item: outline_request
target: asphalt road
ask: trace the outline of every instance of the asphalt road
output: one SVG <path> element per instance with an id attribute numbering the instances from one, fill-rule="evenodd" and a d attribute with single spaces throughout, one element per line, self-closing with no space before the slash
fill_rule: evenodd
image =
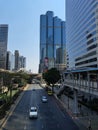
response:
<path id="1" fill-rule="evenodd" d="M 11 116 L 10 116 L 5 124 L 4 128 L 1 130 L 79 130 L 79 129 L 76 125 L 72 120 L 70 117 L 54 97 L 55 96 L 48 96 L 46 92 L 37 84 L 33 84 L 29 86 L 28 90 L 25 91 L 24 94 L 14 110 Z M 36 106 L 38 110 L 38 118 L 36 119 L 29 119 L 29 110 L 31 106 Z M 42 103 L 41 98 L 44 95 L 46 95 L 48 99 L 48 102 L 46 103 Z M 35 91 L 31 90 L 34 88 L 35 88 Z"/>

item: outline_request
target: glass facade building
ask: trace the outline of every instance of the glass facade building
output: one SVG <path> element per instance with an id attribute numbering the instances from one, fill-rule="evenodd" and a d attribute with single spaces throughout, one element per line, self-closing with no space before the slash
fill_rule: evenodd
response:
<path id="1" fill-rule="evenodd" d="M 8 25 L 2 24 L 0 26 L 0 68 L 5 69 L 6 69 L 6 62 L 7 52 L 7 48 L 8 34 Z"/>
<path id="2" fill-rule="evenodd" d="M 19 70 L 19 51 L 17 50 L 16 49 L 14 53 L 15 57 L 15 70 Z"/>
<path id="3" fill-rule="evenodd" d="M 26 66 L 26 57 L 22 56 L 19 56 L 19 68 L 25 68 Z"/>
<path id="4" fill-rule="evenodd" d="M 15 56 L 9 51 L 7 51 L 7 56 L 6 65 L 6 69 L 9 70 L 13 71 L 15 66 Z"/>
<path id="5" fill-rule="evenodd" d="M 67 57 L 67 67 L 71 68 L 86 67 L 98 67 L 98 0 L 66 0 L 66 39 Z"/>
<path id="6" fill-rule="evenodd" d="M 20 56 L 19 50 L 15 50 L 14 54 L 15 58 L 15 69 L 16 71 L 20 69 L 25 69 L 26 67 L 26 57 L 22 56 Z"/>
<path id="7" fill-rule="evenodd" d="M 47 11 L 45 15 L 41 15 L 40 18 L 40 61 L 39 72 L 43 72 L 45 70 L 49 69 L 53 67 L 57 67 L 59 65 L 60 67 L 60 64 L 62 68 L 65 68 L 65 58 L 67 57 L 64 57 L 65 47 L 66 40 L 65 37 L 65 22 L 61 20 L 61 19 L 56 16 L 54 18 L 53 12 L 51 11 Z"/>

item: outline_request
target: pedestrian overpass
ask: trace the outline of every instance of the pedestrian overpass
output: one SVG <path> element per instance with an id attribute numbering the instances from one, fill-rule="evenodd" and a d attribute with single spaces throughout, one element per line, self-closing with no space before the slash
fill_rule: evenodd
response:
<path id="1" fill-rule="evenodd" d="M 61 86 L 59 92 L 59 94 L 61 90 L 62 91 L 66 86 L 71 88 L 73 90 L 74 94 L 74 113 L 78 114 L 76 113 L 80 112 L 78 110 L 78 93 L 80 92 L 84 92 L 90 95 L 93 95 L 98 96 L 98 68 L 80 68 L 78 69 L 72 69 L 64 71 L 61 75 Z"/>

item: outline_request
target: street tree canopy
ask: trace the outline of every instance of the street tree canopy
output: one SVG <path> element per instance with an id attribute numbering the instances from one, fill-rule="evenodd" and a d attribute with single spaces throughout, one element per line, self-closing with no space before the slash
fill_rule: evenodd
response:
<path id="1" fill-rule="evenodd" d="M 52 86 L 53 87 L 55 83 L 57 83 L 60 79 L 61 78 L 60 73 L 56 68 L 53 68 L 49 69 L 46 73 L 45 71 L 42 75 L 44 80 L 45 80 L 46 84 Z"/>

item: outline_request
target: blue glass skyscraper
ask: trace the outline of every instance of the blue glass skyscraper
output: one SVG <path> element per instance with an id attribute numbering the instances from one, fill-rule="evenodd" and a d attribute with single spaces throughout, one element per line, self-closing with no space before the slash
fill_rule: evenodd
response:
<path id="1" fill-rule="evenodd" d="M 56 16 L 54 18 L 53 13 L 52 11 L 47 11 L 46 15 L 41 15 L 40 18 L 40 61 L 39 72 L 42 72 L 53 67 L 56 67 L 58 69 L 64 69 L 65 67 L 65 52 L 64 54 L 65 50 L 65 42 L 66 44 L 65 35 L 65 22 L 60 19 Z"/>
<path id="2" fill-rule="evenodd" d="M 67 63 L 67 67 L 71 68 L 88 67 L 98 67 L 98 0 L 66 0 L 66 40 L 67 56 L 68 61 Z"/>

